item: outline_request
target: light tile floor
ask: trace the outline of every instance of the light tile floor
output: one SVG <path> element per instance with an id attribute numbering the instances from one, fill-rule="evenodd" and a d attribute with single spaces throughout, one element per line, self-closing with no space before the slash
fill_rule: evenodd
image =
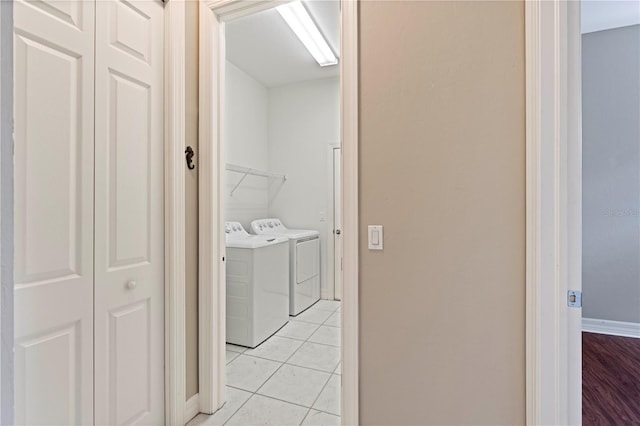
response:
<path id="1" fill-rule="evenodd" d="M 289 323 L 261 345 L 253 349 L 227 344 L 227 403 L 213 415 L 198 414 L 187 426 L 213 425 L 242 425 L 246 426 L 269 425 L 340 425 L 340 388 L 341 384 L 340 335 L 340 301 L 321 300 L 297 317 L 290 317 Z"/>

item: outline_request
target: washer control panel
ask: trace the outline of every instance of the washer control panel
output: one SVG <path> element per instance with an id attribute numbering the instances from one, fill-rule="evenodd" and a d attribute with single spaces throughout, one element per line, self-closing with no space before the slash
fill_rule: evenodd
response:
<path id="1" fill-rule="evenodd" d="M 243 227 L 241 223 L 237 222 L 225 222 L 225 232 L 227 239 L 234 239 L 247 237 L 249 234 Z"/>
<path id="2" fill-rule="evenodd" d="M 266 219 L 256 220 L 252 222 L 252 227 L 253 231 L 257 234 L 267 234 L 276 233 L 287 229 L 281 222 L 278 218 L 272 218 L 270 219 Z"/>

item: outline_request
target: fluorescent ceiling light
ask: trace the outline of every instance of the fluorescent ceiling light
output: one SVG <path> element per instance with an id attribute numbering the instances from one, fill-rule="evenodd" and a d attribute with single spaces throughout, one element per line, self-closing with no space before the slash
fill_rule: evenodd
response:
<path id="1" fill-rule="evenodd" d="M 328 44 L 313 21 L 305 8 L 299 0 L 277 6 L 277 10 L 285 21 L 319 64 L 321 66 L 336 65 L 338 61 Z"/>

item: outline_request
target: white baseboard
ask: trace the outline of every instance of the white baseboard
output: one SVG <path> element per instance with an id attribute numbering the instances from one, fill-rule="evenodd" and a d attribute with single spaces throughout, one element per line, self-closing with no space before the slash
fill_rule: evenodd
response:
<path id="1" fill-rule="evenodd" d="M 635 323 L 614 321 L 588 318 L 582 318 L 582 330 L 585 332 L 604 334 L 618 336 L 640 338 L 640 323 Z"/>
<path id="2" fill-rule="evenodd" d="M 184 415 L 185 413 L 185 417 L 184 423 L 185 425 L 192 419 L 200 412 L 199 401 L 199 394 L 195 394 L 190 398 L 186 401 L 185 406 Z"/>

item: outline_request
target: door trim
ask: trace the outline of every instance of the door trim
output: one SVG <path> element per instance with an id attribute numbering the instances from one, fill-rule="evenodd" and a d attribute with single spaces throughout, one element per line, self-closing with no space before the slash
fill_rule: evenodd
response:
<path id="1" fill-rule="evenodd" d="M 199 147 L 201 162 L 199 177 L 199 275 L 198 283 L 199 311 L 199 381 L 200 411 L 206 414 L 212 414 L 225 403 L 225 342 L 226 290 L 225 285 L 218 285 L 225 280 L 223 258 L 225 251 L 222 224 L 223 216 L 220 202 L 222 198 L 222 155 L 221 148 L 222 100 L 224 96 L 223 88 L 225 48 L 223 25 L 214 9 L 223 8 L 227 2 L 200 0 L 199 6 Z"/>
<path id="2" fill-rule="evenodd" d="M 581 352 L 579 334 L 571 331 L 580 329 L 581 310 L 567 307 L 566 296 L 569 289 L 581 290 L 581 154 L 580 3 L 563 0 L 534 0 L 525 2 L 526 54 L 526 366 L 526 424 L 581 424 Z"/>
<path id="3" fill-rule="evenodd" d="M 341 0 L 341 68 L 340 95 L 341 109 L 340 113 L 342 154 L 342 226 L 343 234 L 342 307 L 342 384 L 341 402 L 342 412 L 341 421 L 343 425 L 359 425 L 359 208 L 358 179 L 359 163 L 358 158 L 359 138 L 359 0 Z"/>
<path id="4" fill-rule="evenodd" d="M 223 22 L 277 6 L 282 0 L 200 0 L 200 76 L 199 80 L 200 116 L 199 142 L 202 165 L 200 174 L 199 213 L 200 220 L 199 331 L 199 379 L 200 411 L 211 414 L 221 407 L 225 400 L 225 288 L 223 256 L 225 252 L 222 203 L 223 155 L 220 142 L 223 136 L 224 62 L 225 54 Z M 359 396 L 358 337 L 358 69 L 358 0 L 341 0 L 341 107 L 341 130 L 343 154 L 343 256 L 342 381 L 342 424 L 358 425 Z"/>
<path id="5" fill-rule="evenodd" d="M 165 5 L 165 171 L 165 405 L 165 425 L 183 425 L 186 402 L 186 394 L 185 289 L 185 188 L 184 165 L 185 109 L 185 0 L 169 0 Z"/>

